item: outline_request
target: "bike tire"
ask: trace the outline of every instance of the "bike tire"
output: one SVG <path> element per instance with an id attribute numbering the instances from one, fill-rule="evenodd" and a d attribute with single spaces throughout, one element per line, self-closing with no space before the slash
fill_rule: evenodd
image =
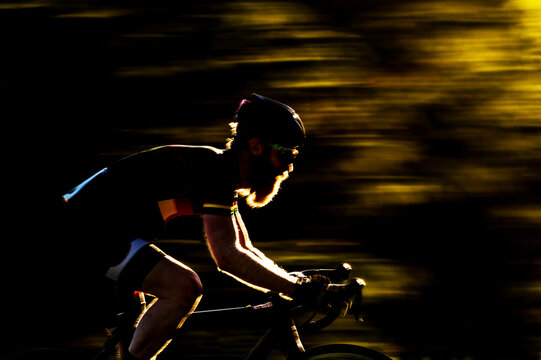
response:
<path id="1" fill-rule="evenodd" d="M 305 360 L 392 360 L 391 358 L 375 350 L 356 345 L 346 344 L 331 344 L 327 345 L 323 345 L 308 349 L 306 352 Z"/>

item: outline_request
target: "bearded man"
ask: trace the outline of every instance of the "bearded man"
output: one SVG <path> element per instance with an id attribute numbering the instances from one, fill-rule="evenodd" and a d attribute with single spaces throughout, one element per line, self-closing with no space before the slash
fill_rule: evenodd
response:
<path id="1" fill-rule="evenodd" d="M 196 307 L 202 295 L 202 285 L 197 273 L 149 242 L 161 235 L 167 222 L 178 216 L 198 215 L 202 217 L 208 248 L 219 270 L 261 291 L 273 291 L 294 298 L 300 294 L 304 286 L 253 246 L 237 207 L 238 197 L 245 197 L 249 206 L 258 207 L 266 205 L 278 191 L 280 184 L 293 170 L 293 162 L 305 138 L 305 130 L 301 120 L 292 107 L 253 93 L 249 98 L 242 101 L 237 111 L 233 137 L 223 150 L 207 146 L 169 145 L 147 150 L 122 159 L 95 174 L 63 196 L 70 215 L 70 227 L 76 229 L 72 236 L 85 239 L 97 250 L 92 255 L 103 267 L 104 275 L 125 288 L 153 295 L 156 299 L 140 319 L 124 359 L 151 359 L 165 347 L 173 333 Z"/>

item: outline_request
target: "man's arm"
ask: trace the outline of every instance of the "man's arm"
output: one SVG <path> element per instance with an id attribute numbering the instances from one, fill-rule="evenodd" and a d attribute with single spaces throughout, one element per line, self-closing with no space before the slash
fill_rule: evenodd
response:
<path id="1" fill-rule="evenodd" d="M 242 282 L 250 286 L 263 291 L 269 290 L 283 293 L 291 297 L 296 290 L 296 278 L 288 275 L 286 271 L 280 268 L 258 251 L 253 252 L 243 222 L 235 217 L 209 214 L 204 214 L 203 220 L 208 246 L 213 257 L 220 271 L 227 273 Z"/>
<path id="2" fill-rule="evenodd" d="M 279 267 L 274 261 L 270 259 L 263 253 L 259 249 L 255 248 L 251 242 L 247 229 L 241 217 L 240 212 L 236 212 L 235 217 L 235 221 L 238 228 L 239 244 L 242 248 L 248 250 L 254 254 L 262 260 L 270 267 L 277 267 L 276 271 L 280 272 L 285 271 Z"/>

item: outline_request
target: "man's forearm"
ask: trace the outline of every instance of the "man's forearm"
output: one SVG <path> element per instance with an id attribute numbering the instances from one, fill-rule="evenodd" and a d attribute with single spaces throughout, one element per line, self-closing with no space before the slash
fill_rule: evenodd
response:
<path id="1" fill-rule="evenodd" d="M 287 295 L 292 295 L 296 287 L 295 283 L 296 279 L 261 254 L 263 258 L 254 252 L 247 248 L 245 243 L 241 244 L 243 236 L 236 221 L 232 219 L 219 216 L 208 215 L 204 217 L 204 222 L 207 235 L 207 242 L 210 251 L 217 265 L 220 270 L 253 287 L 262 290 L 269 290 L 283 293 Z"/>
<path id="2" fill-rule="evenodd" d="M 280 268 L 269 260 L 264 260 L 248 250 L 237 248 L 232 250 L 216 263 L 220 270 L 250 286 L 264 291 L 269 290 L 283 293 L 287 295 L 293 295 L 296 285 L 296 280 L 293 276 L 288 275 L 286 271 Z"/>

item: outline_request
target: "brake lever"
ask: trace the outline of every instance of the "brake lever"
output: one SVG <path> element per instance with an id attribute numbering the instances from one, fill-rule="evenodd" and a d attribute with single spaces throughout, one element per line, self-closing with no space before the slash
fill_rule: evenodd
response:
<path id="1" fill-rule="evenodd" d="M 348 263 L 345 262 L 340 264 L 335 268 L 333 276 L 334 277 L 330 279 L 334 282 L 342 282 L 348 279 L 352 271 L 352 266 Z"/>
<path id="2" fill-rule="evenodd" d="M 351 280 L 350 285 L 355 292 L 353 296 L 349 299 L 348 306 L 355 319 L 357 323 L 363 323 L 364 321 L 361 315 L 362 301 L 362 291 L 366 284 L 363 279 L 359 278 L 355 278 Z"/>

